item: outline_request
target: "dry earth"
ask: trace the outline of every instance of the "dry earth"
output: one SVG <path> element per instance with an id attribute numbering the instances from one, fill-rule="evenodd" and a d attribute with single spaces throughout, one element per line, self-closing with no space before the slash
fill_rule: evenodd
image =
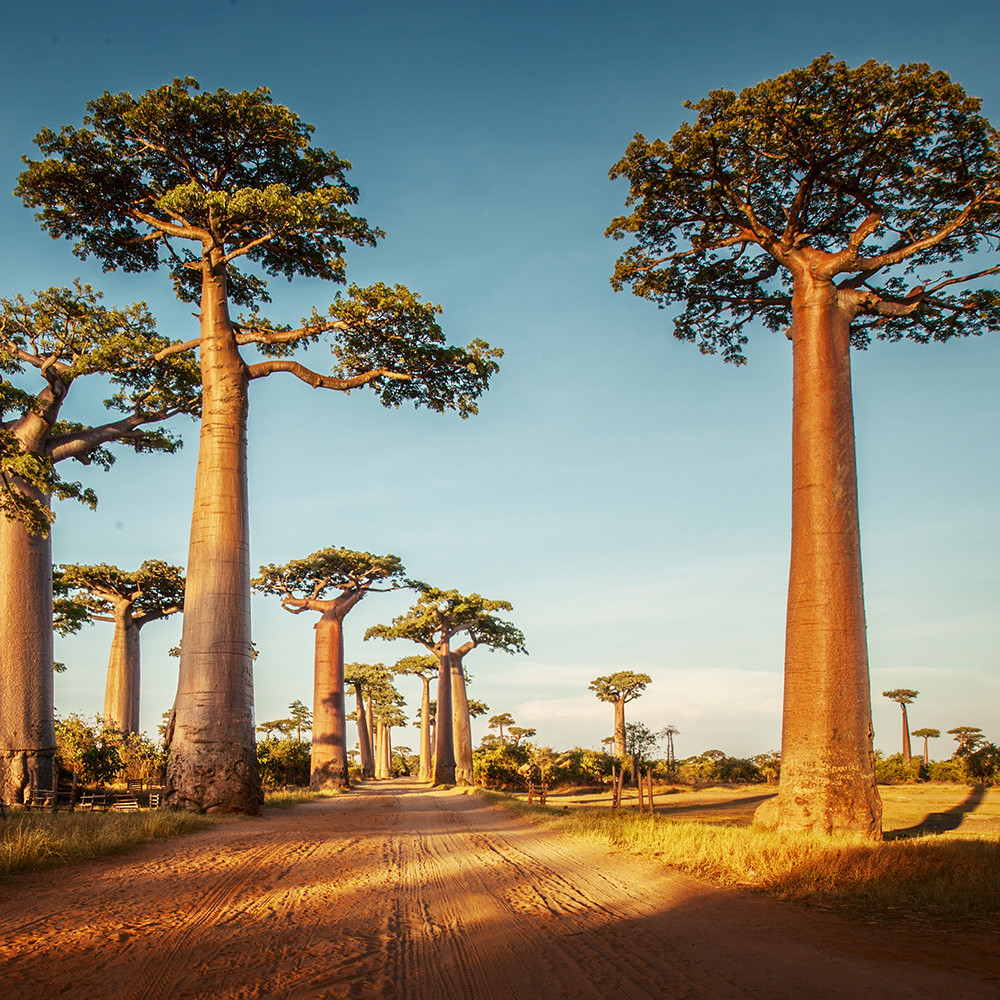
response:
<path id="1" fill-rule="evenodd" d="M 800 998 L 996 1000 L 1000 995 L 1000 965 L 995 940 L 984 934 L 865 925 L 825 913 L 718 889 L 654 864 L 537 829 L 511 813 L 456 790 L 432 791 L 405 778 L 365 786 L 353 793 L 250 819 L 233 820 L 183 838 L 146 845 L 125 855 L 0 881 L 0 998 L 18 1000 L 86 997 L 137 1000 L 196 998 L 398 998 L 408 1000 L 525 1000 L 560 998 Z"/>

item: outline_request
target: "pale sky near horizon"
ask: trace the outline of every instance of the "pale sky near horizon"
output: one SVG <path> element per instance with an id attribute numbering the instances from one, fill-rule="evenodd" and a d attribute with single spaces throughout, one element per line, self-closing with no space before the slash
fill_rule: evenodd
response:
<path id="1" fill-rule="evenodd" d="M 673 339 L 669 314 L 608 285 L 619 245 L 601 234 L 622 207 L 627 188 L 606 175 L 635 132 L 668 139 L 688 114 L 681 105 L 716 88 L 741 89 L 831 52 L 845 61 L 930 62 L 984 101 L 983 113 L 1000 125 L 994 4 L 917 2 L 843 3 L 836 17 L 809 22 L 791 2 L 607 3 L 342 2 L 234 0 L 86 4 L 42 1 L 7 11 L 0 63 L 0 171 L 9 192 L 38 129 L 80 123 L 86 101 L 106 90 L 140 92 L 189 74 L 207 90 L 270 87 L 274 98 L 316 126 L 315 143 L 351 160 L 361 214 L 388 233 L 379 248 L 348 251 L 348 280 L 400 282 L 444 307 L 441 325 L 453 343 L 480 337 L 506 350 L 500 371 L 475 418 L 382 409 L 363 391 L 344 398 L 278 375 L 251 386 L 250 449 L 252 564 L 288 561 L 329 545 L 398 554 L 416 579 L 512 601 L 530 656 L 470 653 L 471 693 L 555 747 L 596 746 L 611 730 L 611 710 L 587 689 L 591 678 L 621 669 L 649 672 L 654 682 L 627 713 L 655 729 L 676 724 L 679 757 L 715 748 L 741 757 L 778 747 L 789 530 L 791 355 L 785 338 L 757 328 L 739 370 Z M 911 728 L 977 725 L 1000 740 L 1000 593 L 998 337 L 991 335 L 943 345 L 877 344 L 853 358 L 865 580 L 876 746 L 899 750 L 899 710 L 880 691 L 905 686 L 922 692 L 910 709 Z M 55 562 L 109 562 L 130 568 L 151 557 L 184 565 L 197 447 L 195 424 L 175 422 L 187 445 L 176 457 L 122 457 L 110 473 L 79 467 L 62 471 L 95 487 L 101 499 L 97 513 L 59 503 L 54 534 Z M 84 277 L 116 304 L 145 299 L 168 336 L 194 337 L 191 309 L 174 301 L 166 274 L 108 274 L 43 233 L 17 198 L 0 197 L 0 295 L 24 293 Z M 271 599 L 253 599 L 257 719 L 281 718 L 293 699 L 311 700 L 312 634 L 307 615 L 289 616 Z M 101 711 L 110 627 L 98 624 L 57 645 L 56 705 L 60 713 Z M 169 620 L 143 630 L 142 726 L 152 732 L 174 695 L 180 622 Z M 346 619 L 347 660 L 392 662 L 419 649 L 361 640 L 366 628 L 404 610 L 406 594 L 371 595 Z M 270 318 L 291 322 L 330 302 L 337 289 L 299 278 L 271 281 Z M 79 383 L 63 415 L 96 423 L 102 391 Z M 418 683 L 400 683 L 412 714 L 418 706 Z M 933 757 L 949 756 L 953 744 L 947 736 L 930 745 Z M 305 356 L 318 369 L 326 363 L 322 346 Z M 412 730 L 395 741 L 417 745 Z"/>

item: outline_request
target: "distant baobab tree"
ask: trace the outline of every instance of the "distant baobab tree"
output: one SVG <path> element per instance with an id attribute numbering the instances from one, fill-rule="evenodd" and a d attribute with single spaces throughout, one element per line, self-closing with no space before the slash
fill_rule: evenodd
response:
<path id="1" fill-rule="evenodd" d="M 416 676 L 422 681 L 421 705 L 419 717 L 420 737 L 418 780 L 428 782 L 432 779 L 432 752 L 431 748 L 430 683 L 438 674 L 439 664 L 437 658 L 430 654 L 402 657 L 392 668 L 393 674 Z"/>
<path id="2" fill-rule="evenodd" d="M 103 716 L 105 723 L 124 733 L 139 733 L 139 715 L 141 674 L 140 631 L 145 625 L 182 611 L 184 599 L 184 580 L 182 568 L 157 560 L 146 560 L 134 573 L 109 565 L 62 564 L 55 573 L 56 588 L 67 596 L 60 599 L 76 604 L 88 620 L 112 622 L 115 626 L 108 666 Z"/>
<path id="3" fill-rule="evenodd" d="M 925 766 L 929 765 L 928 742 L 928 738 L 940 738 L 940 730 L 932 728 L 922 728 L 917 730 L 912 731 L 911 735 L 922 738 L 924 742 L 923 747 L 923 759 Z"/>
<path id="4" fill-rule="evenodd" d="M 262 800 L 254 740 L 250 610 L 247 426 L 250 382 L 278 373 L 290 374 L 311 387 L 346 393 L 367 387 L 388 408 L 407 403 L 469 416 L 494 372 L 501 352 L 478 339 L 464 349 L 447 344 L 436 319 L 440 310 L 401 285 L 352 286 L 323 313 L 315 310 L 297 326 L 271 322 L 258 312 L 269 300 L 264 276 L 320 278 L 338 285 L 346 282 L 345 245 L 374 245 L 382 233 L 351 212 L 359 193 L 347 180 L 350 162 L 311 144 L 313 128 L 288 109 L 273 103 L 267 90 L 199 93 L 197 81 L 185 77 L 136 97 L 108 92 L 88 103 L 82 126 L 40 131 L 35 140 L 44 158 L 27 161 L 16 190 L 51 236 L 72 238 L 77 256 L 97 255 L 106 270 L 145 271 L 167 268 L 179 299 L 197 304 L 201 335 L 174 348 L 183 355 L 199 351 L 203 409 L 187 572 L 188 590 L 165 802 L 191 810 L 256 813 Z M 291 357 L 294 350 L 332 336 L 333 372 L 322 375 Z M 247 360 L 241 349 L 253 345 L 264 356 Z M 230 304 L 250 310 L 244 318 L 232 319 Z"/>
<path id="5" fill-rule="evenodd" d="M 1000 265 L 961 265 L 963 258 L 996 245 L 996 203 L 1000 194 L 1000 136 L 980 113 L 981 102 L 925 63 L 892 67 L 871 61 L 853 69 L 828 55 L 738 93 L 719 88 L 688 108 L 697 116 L 666 141 L 636 135 L 609 175 L 629 181 L 628 214 L 613 220 L 606 235 L 634 242 L 618 260 L 611 283 L 670 310 L 676 337 L 742 366 L 751 323 L 789 337 L 792 354 L 792 520 L 779 795 L 757 811 L 761 824 L 826 833 L 850 832 L 881 838 L 881 803 L 876 786 L 862 573 L 851 377 L 851 348 L 864 349 L 872 338 L 928 343 L 1000 329 L 997 291 L 983 283 Z"/>
<path id="6" fill-rule="evenodd" d="M 292 613 L 318 612 L 320 617 L 315 626 L 314 683 L 310 785 L 314 788 L 349 788 L 344 679 L 344 654 L 343 621 L 348 612 L 370 592 L 396 589 L 404 584 L 404 567 L 395 555 L 379 556 L 347 549 L 330 547 L 280 566 L 271 565 L 261 566 L 259 574 L 251 583 L 256 591 L 280 597 L 282 608 Z M 389 586 L 376 587 L 379 582 Z"/>
<path id="7" fill-rule="evenodd" d="M 597 677 L 589 685 L 590 690 L 594 691 L 599 700 L 613 704 L 614 708 L 614 756 L 624 763 L 627 758 L 626 739 L 625 704 L 639 697 L 651 681 L 649 674 L 626 671 L 618 671 L 613 674 Z"/>
<path id="8" fill-rule="evenodd" d="M 919 691 L 908 689 L 895 689 L 882 692 L 883 696 L 899 704 L 902 711 L 902 750 L 903 758 L 908 763 L 911 759 L 911 748 L 906 705 L 911 704 L 918 695 Z"/>

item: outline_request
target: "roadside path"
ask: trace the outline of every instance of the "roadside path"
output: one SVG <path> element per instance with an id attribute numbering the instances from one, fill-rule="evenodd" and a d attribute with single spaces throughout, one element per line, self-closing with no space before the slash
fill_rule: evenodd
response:
<path id="1" fill-rule="evenodd" d="M 900 1000 L 907 998 L 993 1000 L 1000 996 L 1000 957 L 987 935 L 905 930 L 853 923 L 836 916 L 717 889 L 655 864 L 549 833 L 459 790 L 433 791 L 406 778 L 365 785 L 352 793 L 260 817 L 227 821 L 208 831 L 144 846 L 124 856 L 0 880 L 0 998 L 19 1000 L 86 997 L 90 1000 L 234 1000 L 348 998 L 400 1000 L 518 1000 L 667 998 Z"/>

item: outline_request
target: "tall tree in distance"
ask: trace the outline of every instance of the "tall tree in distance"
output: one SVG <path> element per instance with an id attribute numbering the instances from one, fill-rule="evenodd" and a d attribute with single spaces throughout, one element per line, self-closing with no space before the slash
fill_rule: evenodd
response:
<path id="1" fill-rule="evenodd" d="M 0 661 L 0 800 L 21 802 L 28 788 L 51 788 L 55 744 L 53 670 L 53 594 L 50 496 L 79 499 L 93 508 L 96 494 L 56 474 L 56 467 L 70 459 L 108 469 L 116 458 L 107 445 L 115 442 L 139 452 L 175 451 L 181 442 L 163 429 L 152 426 L 181 413 L 197 414 L 200 394 L 196 367 L 185 353 L 170 354 L 176 343 L 158 334 L 152 317 L 141 303 L 122 308 L 103 306 L 100 293 L 77 281 L 73 288 L 48 288 L 32 298 L 0 299 L 0 370 L 4 376 L 0 398 L 3 408 L 0 447 Z M 105 403 L 110 420 L 93 424 L 67 420 L 67 404 L 74 385 L 81 380 L 107 379 L 112 393 Z"/>
<path id="2" fill-rule="evenodd" d="M 739 366 L 750 323 L 785 332 L 793 345 L 792 538 L 787 614 L 781 774 L 778 799 L 758 810 L 758 821 L 787 828 L 881 836 L 881 803 L 876 789 L 861 561 L 850 365 L 850 347 L 865 348 L 872 339 L 939 341 L 1000 328 L 998 294 L 983 281 L 1000 267 L 961 267 L 962 258 L 1000 238 L 996 206 L 1000 193 L 998 134 L 980 113 L 980 103 L 942 73 L 917 63 L 895 69 L 872 61 L 852 69 L 829 55 L 739 93 L 719 89 L 689 108 L 698 115 L 667 142 L 636 135 L 610 176 L 629 180 L 628 215 L 613 220 L 607 235 L 635 240 L 618 261 L 611 283 L 665 307 L 680 303 L 673 334 Z"/>
<path id="3" fill-rule="evenodd" d="M 106 723 L 124 733 L 139 733 L 140 683 L 141 679 L 140 632 L 145 625 L 183 611 L 184 581 L 182 568 L 157 560 L 145 560 L 137 571 L 131 572 L 107 565 L 62 564 L 56 573 L 55 585 L 68 599 L 82 608 L 89 620 L 113 622 L 114 630 L 107 674 L 103 716 Z"/>
<path id="4" fill-rule="evenodd" d="M 917 730 L 912 731 L 911 735 L 915 736 L 919 738 L 923 738 L 923 759 L 925 767 L 929 764 L 928 738 L 940 738 L 940 730 L 932 728 L 922 728 Z"/>
<path id="5" fill-rule="evenodd" d="M 323 313 L 315 311 L 297 327 L 271 323 L 256 313 L 268 299 L 263 274 L 291 278 L 298 275 L 344 284 L 346 244 L 373 245 L 382 233 L 351 212 L 359 193 L 346 180 L 349 162 L 311 144 L 312 127 L 272 100 L 267 90 L 203 93 L 189 77 L 136 97 L 107 93 L 88 104 L 83 126 L 41 131 L 35 140 L 43 155 L 20 175 L 17 192 L 52 236 L 73 238 L 78 256 L 98 255 L 106 268 L 137 272 L 167 267 L 181 300 L 199 303 L 200 336 L 183 346 L 200 348 L 203 412 L 188 563 L 188 587 L 179 680 L 165 802 L 193 810 L 256 812 L 262 799 L 254 747 L 246 445 L 249 382 L 284 371 L 311 386 L 346 392 L 368 386 L 388 408 L 408 402 L 437 411 L 457 410 L 463 417 L 476 412 L 475 400 L 486 389 L 500 353 L 477 339 L 466 350 L 447 345 L 436 321 L 437 309 L 401 286 L 352 287 Z M 315 372 L 291 356 L 296 348 L 327 335 L 333 334 L 333 374 Z M 240 350 L 256 344 L 265 358 L 248 362 Z M 230 316 L 230 304 L 251 309 L 239 322 Z"/>
<path id="6" fill-rule="evenodd" d="M 429 782 L 432 777 L 432 762 L 430 712 L 430 683 L 437 676 L 439 665 L 436 657 L 430 654 L 402 657 L 392 668 L 393 674 L 415 676 L 422 681 L 421 705 L 419 718 L 420 736 L 418 781 Z"/>
<path id="7" fill-rule="evenodd" d="M 618 671 L 611 675 L 598 676 L 590 684 L 588 689 L 593 690 L 599 700 L 613 704 L 614 708 L 614 754 L 623 764 L 627 758 L 626 737 L 625 704 L 640 697 L 646 686 L 652 681 L 648 674 L 629 671 Z"/>
<path id="8" fill-rule="evenodd" d="M 366 706 L 365 694 L 373 679 L 388 673 L 383 663 L 370 664 L 354 662 L 345 665 L 345 684 L 353 688 L 356 700 L 355 720 L 357 725 L 360 763 L 363 779 L 375 778 L 375 764 L 370 713 Z"/>
<path id="9" fill-rule="evenodd" d="M 259 592 L 279 596 L 283 608 L 292 613 L 318 612 L 320 617 L 315 626 L 314 684 L 311 787 L 349 788 L 344 679 L 344 654 L 343 621 L 348 612 L 372 590 L 388 590 L 402 586 L 404 569 L 398 558 L 392 555 L 381 556 L 339 548 L 327 548 L 281 566 L 263 565 L 251 585 Z M 375 583 L 386 583 L 387 587 L 375 587 Z"/>
<path id="10" fill-rule="evenodd" d="M 918 691 L 909 689 L 895 689 L 882 692 L 883 696 L 899 704 L 902 711 L 902 753 L 905 761 L 909 762 L 912 757 L 906 705 L 912 703 L 919 693 Z"/>
<path id="11" fill-rule="evenodd" d="M 491 717 L 488 721 L 488 729 L 498 729 L 498 739 L 501 746 L 504 746 L 504 727 L 509 727 L 515 725 L 515 718 L 509 713 L 501 713 Z"/>
<path id="12" fill-rule="evenodd" d="M 477 594 L 465 596 L 454 590 L 442 590 L 422 583 L 411 582 L 420 593 L 417 602 L 405 613 L 393 619 L 391 625 L 376 625 L 367 630 L 364 638 L 406 639 L 419 643 L 436 656 L 439 661 L 433 783 L 437 785 L 453 785 L 456 781 L 456 747 L 453 712 L 453 686 L 456 667 L 451 654 L 451 641 L 457 634 L 470 633 L 470 649 L 482 642 L 494 648 L 509 652 L 524 651 L 522 634 L 508 623 L 495 618 L 492 612 L 513 610 L 509 602 L 486 599 Z M 468 720 L 468 709 L 464 697 L 464 674 L 462 674 L 460 698 L 464 705 L 464 718 Z M 471 762 L 466 770 L 463 764 L 463 780 L 472 783 Z M 456 669 L 462 673 L 460 658 Z"/>

